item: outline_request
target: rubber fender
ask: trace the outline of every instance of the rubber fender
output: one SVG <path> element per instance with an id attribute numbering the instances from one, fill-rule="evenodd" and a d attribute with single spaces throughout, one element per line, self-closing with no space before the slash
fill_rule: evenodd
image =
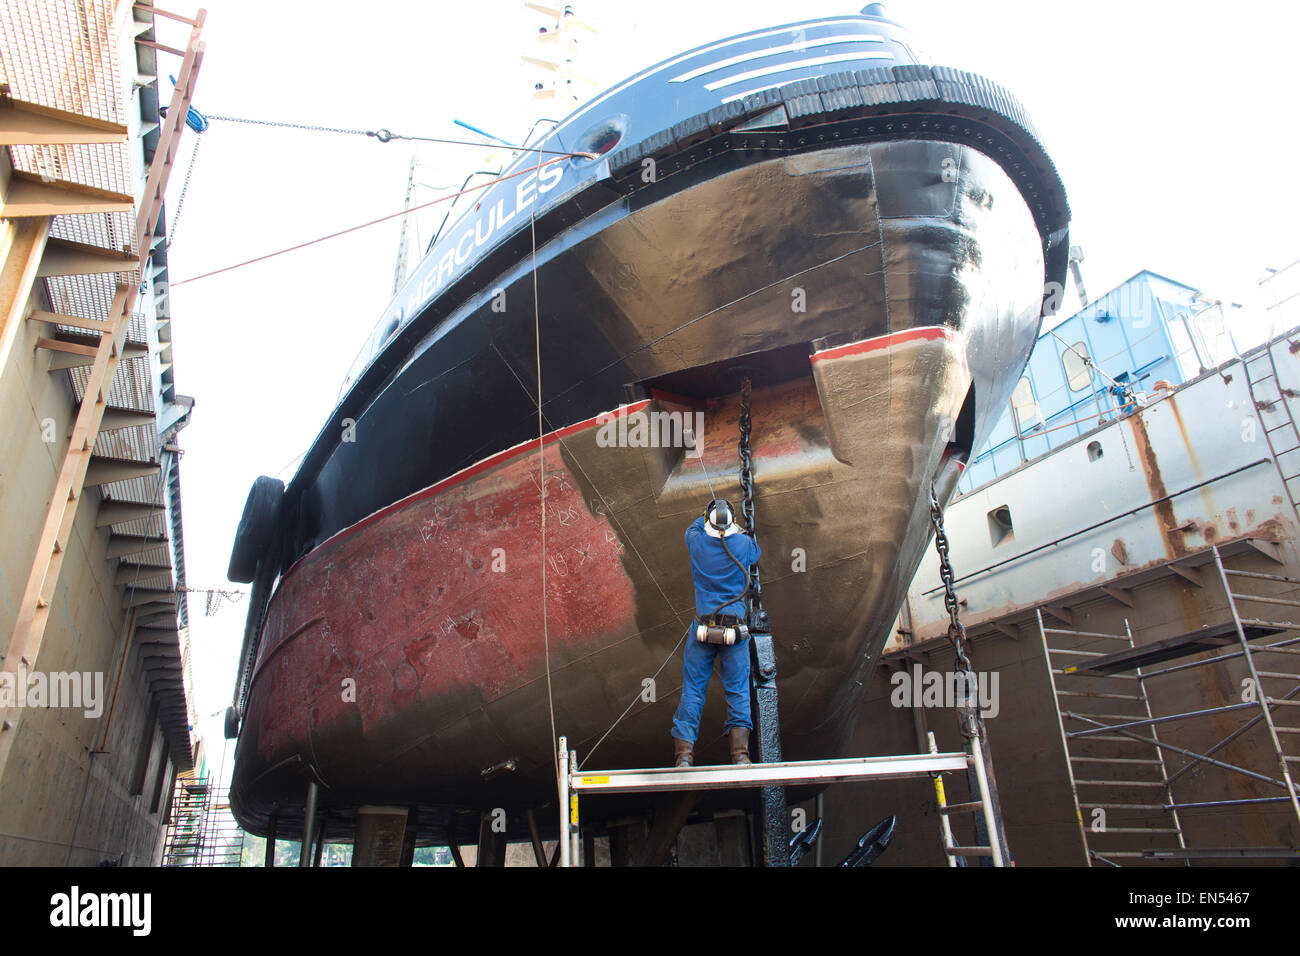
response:
<path id="1" fill-rule="evenodd" d="M 250 490 L 236 533 L 228 570 L 228 580 L 239 583 L 250 583 L 254 580 L 258 563 L 270 542 L 278 520 L 285 487 L 283 481 L 261 475 L 255 482 Z"/>
<path id="2" fill-rule="evenodd" d="M 233 706 L 229 706 L 226 710 L 224 716 L 224 735 L 225 739 L 230 740 L 237 739 L 240 727 L 240 715 L 238 709 Z"/>

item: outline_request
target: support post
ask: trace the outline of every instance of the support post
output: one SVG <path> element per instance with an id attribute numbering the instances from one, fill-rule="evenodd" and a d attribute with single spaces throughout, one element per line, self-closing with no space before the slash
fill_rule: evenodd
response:
<path id="1" fill-rule="evenodd" d="M 774 763 L 782 760 L 775 654 L 771 633 L 755 632 L 750 635 L 754 666 L 751 672 L 758 763 Z M 762 787 L 760 795 L 761 861 L 762 866 L 789 866 L 788 813 L 785 786 Z"/>
<path id="2" fill-rule="evenodd" d="M 265 843 L 264 866 L 268 868 L 274 867 L 275 863 L 275 855 L 277 836 L 278 810 L 272 810 L 270 817 L 268 831 Z"/>
<path id="3" fill-rule="evenodd" d="M 316 829 L 316 834 L 314 856 L 312 866 L 319 868 L 321 864 L 326 837 L 327 821 L 323 815 Z"/>
<path id="4" fill-rule="evenodd" d="M 528 807 L 526 813 L 532 846 L 536 865 L 540 868 L 547 868 L 548 863 L 533 807 Z"/>
<path id="5" fill-rule="evenodd" d="M 571 804 L 569 808 L 570 818 L 570 828 L 569 833 L 570 849 L 569 854 L 571 866 L 581 866 L 580 839 L 580 824 L 578 798 L 576 791 L 570 790 L 570 796 Z M 569 767 L 577 768 L 578 762 L 576 750 L 569 753 Z"/>
<path id="6" fill-rule="evenodd" d="M 356 834 L 352 863 L 353 867 L 400 867 L 407 824 L 408 812 L 404 807 L 362 806 L 356 812 Z"/>
<path id="7" fill-rule="evenodd" d="M 964 701 L 959 698 L 958 715 L 964 738 L 963 748 L 970 759 L 967 771 L 967 783 L 972 796 L 979 794 L 985 805 L 985 812 L 975 816 L 976 841 L 993 848 L 993 857 L 982 857 L 980 866 L 1002 866 L 1011 859 L 1003 825 L 999 796 L 984 724 L 977 702 L 972 705 L 973 696 L 968 696 Z M 976 732 L 967 736 L 964 728 L 974 728 Z"/>
<path id="8" fill-rule="evenodd" d="M 567 744 L 567 738 L 562 736 L 559 740 L 559 825 L 558 839 L 560 851 L 560 867 L 567 868 L 571 865 L 570 854 L 570 804 L 571 796 L 569 788 L 569 762 Z M 576 794 L 572 798 L 576 808 Z"/>
<path id="9" fill-rule="evenodd" d="M 318 786 L 315 779 L 308 780 L 301 842 L 299 867 L 309 867 L 311 863 L 314 840 L 318 798 Z"/>
<path id="10" fill-rule="evenodd" d="M 480 813 L 478 840 L 475 866 L 479 868 L 494 867 L 504 867 L 507 846 L 505 833 L 494 830 L 494 811 L 485 811 Z"/>
<path id="11" fill-rule="evenodd" d="M 991 768 L 986 765 L 984 749 L 981 744 L 980 737 L 971 737 L 972 762 L 978 782 L 979 792 L 986 829 L 994 838 L 988 842 L 992 852 L 993 867 L 1004 867 L 1004 839 L 996 795 L 992 788 Z"/>

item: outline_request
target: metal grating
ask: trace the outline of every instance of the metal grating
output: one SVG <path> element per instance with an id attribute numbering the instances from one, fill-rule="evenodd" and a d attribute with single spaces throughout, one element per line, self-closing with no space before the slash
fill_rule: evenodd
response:
<path id="1" fill-rule="evenodd" d="M 155 429 L 147 424 L 126 429 L 101 432 L 97 437 L 94 447 L 94 455 L 120 459 L 149 460 L 156 460 L 158 443 Z"/>
<path id="2" fill-rule="evenodd" d="M 116 52 L 120 35 L 113 25 L 113 0 L 80 0 L 76 3 L 50 3 L 43 0 L 8 0 L 0 6 L 0 58 L 13 98 L 117 123 L 124 123 L 124 88 Z M 125 143 L 93 145 L 18 146 L 10 148 L 15 168 L 23 171 L 132 195 L 131 167 Z"/>
<path id="3" fill-rule="evenodd" d="M 121 361 L 110 390 L 108 403 L 113 406 L 129 408 L 144 411 L 154 411 L 149 357 L 142 356 Z M 75 395 L 79 403 L 84 393 L 85 385 L 89 376 L 89 368 L 84 366 L 69 369 L 69 376 L 74 388 Z"/>
<path id="4" fill-rule="evenodd" d="M 113 0 L 82 0 L 74 4 L 53 4 L 39 0 L 8 0 L 0 6 L 0 54 L 12 92 L 18 99 L 123 124 L 123 107 L 118 94 L 120 74 L 113 35 Z"/>
<path id="5" fill-rule="evenodd" d="M 133 271 L 122 273 L 50 277 L 45 280 L 48 300 L 53 311 L 65 315 L 73 315 L 98 321 L 106 321 L 119 281 L 136 282 L 138 273 Z M 147 321 L 143 309 L 138 307 L 132 316 L 127 336 L 129 342 L 145 344 L 147 335 Z M 84 336 L 84 332 L 73 327 L 59 326 L 59 331 Z"/>
<path id="6" fill-rule="evenodd" d="M 104 212 L 80 215 L 57 217 L 52 223 L 50 233 L 52 237 L 115 250 L 122 250 L 131 244 L 134 221 L 132 215 L 126 212 Z M 89 149 L 91 146 L 79 146 L 78 149 Z M 136 275 L 132 269 L 128 274 Z"/>

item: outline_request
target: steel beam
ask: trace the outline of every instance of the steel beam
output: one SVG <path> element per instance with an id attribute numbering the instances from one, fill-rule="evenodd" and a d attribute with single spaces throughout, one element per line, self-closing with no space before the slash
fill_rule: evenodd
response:
<path id="1" fill-rule="evenodd" d="M 175 629 L 175 619 L 176 607 L 172 605 L 151 603 L 140 607 L 138 611 L 140 617 L 138 624 L 142 626 L 158 627 L 157 623 L 149 623 L 144 620 L 145 615 L 160 615 L 165 614 L 169 615 L 164 628 Z"/>
<path id="2" fill-rule="evenodd" d="M 134 209 L 133 196 L 60 180 L 48 181 L 37 175 L 18 171 L 13 171 L 0 213 L 0 218 L 10 219 L 98 213 L 129 212 Z"/>
<path id="3" fill-rule="evenodd" d="M 145 565 L 123 562 L 119 563 L 115 576 L 114 584 L 120 586 L 125 585 L 129 586 L 138 582 L 145 582 L 164 578 L 170 584 L 173 569 L 168 565 Z"/>
<path id="4" fill-rule="evenodd" d="M 49 217 L 14 222 L 14 234 L 0 274 L 0 305 L 4 310 L 4 324 L 0 329 L 0 368 L 7 364 L 7 359 L 22 323 L 22 317 L 27 311 L 31 293 L 48 240 Z"/>
<path id="5" fill-rule="evenodd" d="M 58 352 L 50 356 L 48 371 L 58 371 L 76 367 L 83 367 L 94 366 L 96 362 L 96 357 L 66 352 Z M 118 362 L 147 356 L 147 349 L 144 345 L 135 343 L 126 343 L 119 348 L 114 366 L 115 371 Z"/>
<path id="6" fill-rule="evenodd" d="M 138 607 L 153 603 L 174 605 L 178 603 L 179 597 L 176 592 L 169 589 L 165 590 L 135 587 L 127 587 L 123 597 L 123 608 Z"/>
<path id="7" fill-rule="evenodd" d="M 63 276 L 119 273 L 133 271 L 139 268 L 138 256 L 97 246 L 60 239 L 50 238 L 47 243 L 38 271 L 38 276 L 44 278 Z M 61 316 L 58 324 L 71 325 L 99 330 L 107 327 L 107 323 L 102 321 L 93 326 L 79 324 L 90 320 L 80 317 L 66 317 L 77 321 L 63 321 Z M 52 313 L 36 313 L 44 321 L 52 321 L 45 317 Z"/>
<path id="8" fill-rule="evenodd" d="M 153 412 L 145 412 L 122 408 L 106 407 L 100 426 L 100 432 L 117 430 L 144 425 L 152 425 L 156 420 Z"/>
<path id="9" fill-rule="evenodd" d="M 112 535 L 109 540 L 107 554 L 109 558 L 138 554 L 168 544 L 168 538 L 160 536 Z"/>
<path id="10" fill-rule="evenodd" d="M 178 631 L 174 628 L 137 627 L 135 634 L 135 639 L 139 645 L 154 644 L 160 644 L 164 646 L 174 646 L 178 644 Z"/>
<path id="11" fill-rule="evenodd" d="M 127 143 L 129 129 L 124 125 L 72 112 L 9 98 L 0 110 L 0 146 L 29 145 L 53 145 Z"/>
<path id="12" fill-rule="evenodd" d="M 162 468 L 158 462 L 147 462 L 92 456 L 84 480 L 84 487 L 96 487 L 114 482 L 146 477 L 158 474 Z"/>

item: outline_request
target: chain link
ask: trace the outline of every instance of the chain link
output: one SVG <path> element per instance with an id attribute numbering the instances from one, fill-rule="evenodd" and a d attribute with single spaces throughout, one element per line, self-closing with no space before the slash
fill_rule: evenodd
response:
<path id="1" fill-rule="evenodd" d="M 318 125 L 293 123 L 278 121 L 244 118 L 205 113 L 205 117 L 210 120 L 262 126 L 344 134 L 348 135 L 377 136 L 377 131 L 331 127 Z"/>
<path id="2" fill-rule="evenodd" d="M 742 494 L 741 509 L 747 531 L 757 540 L 753 488 L 751 439 L 752 425 L 751 411 L 752 385 L 748 376 L 742 378 L 739 426 L 740 481 Z M 762 605 L 759 567 L 755 564 L 750 566 L 750 587 L 746 595 L 747 619 L 751 628 L 765 632 L 768 628 L 768 616 Z"/>
<path id="3" fill-rule="evenodd" d="M 194 170 L 199 151 L 203 141 L 203 135 L 196 133 L 195 145 L 192 151 L 186 174 L 173 216 L 171 225 L 167 232 L 167 241 L 166 246 L 168 250 L 174 241 L 176 231 Z"/>
<path id="4" fill-rule="evenodd" d="M 954 648 L 957 669 L 961 677 L 961 684 L 969 694 L 975 685 L 967 649 L 966 630 L 959 618 L 959 603 L 954 583 L 955 577 L 949 559 L 949 543 L 944 529 L 943 516 L 935 486 L 931 483 L 929 496 L 930 518 L 935 535 L 935 546 L 939 557 L 940 575 L 944 590 L 944 604 L 950 618 L 948 636 Z M 981 724 L 978 707 L 959 708 L 962 732 L 966 737 L 980 736 Z"/>

